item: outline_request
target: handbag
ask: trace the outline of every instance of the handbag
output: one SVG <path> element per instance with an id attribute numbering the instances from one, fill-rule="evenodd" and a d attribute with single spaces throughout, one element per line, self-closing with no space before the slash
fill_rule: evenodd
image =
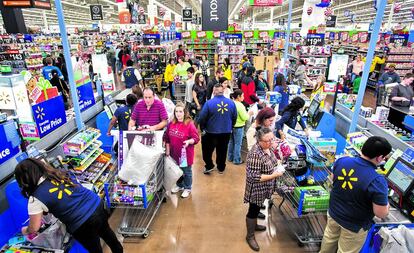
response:
<path id="1" fill-rule="evenodd" d="M 42 218 L 42 224 L 41 232 L 37 234 L 33 237 L 27 236 L 28 241 L 30 241 L 33 245 L 42 247 L 46 248 L 57 249 L 63 249 L 65 244 L 69 241 L 70 237 L 69 233 L 66 230 L 66 226 L 59 220 L 50 213 Z"/>

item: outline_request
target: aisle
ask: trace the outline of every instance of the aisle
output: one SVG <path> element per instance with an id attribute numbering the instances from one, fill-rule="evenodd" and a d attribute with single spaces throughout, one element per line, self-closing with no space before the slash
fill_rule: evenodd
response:
<path id="1" fill-rule="evenodd" d="M 247 210 L 247 205 L 243 204 L 243 199 L 245 179 L 245 169 L 243 165 L 235 166 L 229 162 L 224 175 L 219 175 L 215 170 L 211 175 L 207 176 L 202 173 L 203 162 L 201 156 L 201 147 L 199 143 L 196 153 L 195 164 L 193 168 L 193 189 L 191 197 L 183 199 L 175 195 L 163 205 L 151 228 L 151 235 L 146 240 L 139 237 L 135 239 L 126 239 L 123 245 L 126 252 L 177 253 L 207 253 L 252 252 L 245 241 L 245 217 Z M 273 226 L 265 232 L 256 233 L 257 239 L 261 247 L 261 252 L 304 252 L 304 249 L 298 248 L 296 242 L 287 231 L 283 223 L 283 219 L 277 212 L 272 212 L 273 219 L 277 221 L 277 228 Z M 117 228 L 122 216 L 122 211 L 118 210 L 112 215 L 111 224 L 113 228 Z M 264 220 L 259 223 L 264 224 Z M 106 252 L 110 252 L 107 248 Z"/>

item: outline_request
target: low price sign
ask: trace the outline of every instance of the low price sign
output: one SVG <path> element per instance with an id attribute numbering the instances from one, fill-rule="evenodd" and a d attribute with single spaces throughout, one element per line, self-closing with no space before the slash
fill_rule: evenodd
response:
<path id="1" fill-rule="evenodd" d="M 89 108 L 95 104 L 95 100 L 93 91 L 92 84 L 93 83 L 89 82 L 85 84 L 77 87 L 77 91 L 79 100 L 79 104 L 81 112 L 82 112 Z"/>
<path id="2" fill-rule="evenodd" d="M 224 39 L 225 45 L 242 45 L 242 34 L 226 34 Z"/>
<path id="3" fill-rule="evenodd" d="M 32 106 L 33 115 L 34 115 L 35 122 L 39 131 L 40 138 L 45 136 L 61 126 L 66 123 L 66 117 L 64 104 L 62 96 L 58 96 L 53 98 Z"/>
<path id="4" fill-rule="evenodd" d="M 143 44 L 149 46 L 153 46 L 160 45 L 161 41 L 160 38 L 160 34 L 144 34 L 143 37 Z"/>
<path id="5" fill-rule="evenodd" d="M 390 43 L 394 43 L 395 46 L 399 47 L 403 46 L 407 46 L 408 42 L 408 39 L 409 35 L 407 34 L 392 34 L 390 38 Z"/>
<path id="6" fill-rule="evenodd" d="M 324 46 L 325 34 L 308 34 L 306 40 L 306 45 L 309 46 Z"/>

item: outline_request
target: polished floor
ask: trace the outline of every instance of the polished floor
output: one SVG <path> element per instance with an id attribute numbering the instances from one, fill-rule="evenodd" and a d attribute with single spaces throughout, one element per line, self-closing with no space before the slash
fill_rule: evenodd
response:
<path id="1" fill-rule="evenodd" d="M 247 205 L 243 204 L 243 198 L 245 182 L 245 166 L 241 165 L 236 166 L 229 162 L 224 175 L 219 175 L 216 170 L 210 175 L 204 175 L 202 171 L 203 163 L 201 157 L 201 144 L 197 144 L 197 149 L 195 163 L 193 167 L 193 190 L 191 196 L 187 199 L 183 199 L 176 195 L 167 197 L 167 202 L 162 205 L 150 228 L 151 232 L 148 238 L 136 237 L 123 238 L 120 234 L 119 238 L 123 241 L 125 252 L 179 253 L 207 253 L 252 252 L 245 241 L 245 217 L 247 210 Z M 285 219 L 273 208 L 269 215 L 265 209 L 267 217 L 265 221 L 258 221 L 262 224 L 266 224 L 269 230 L 256 233 L 256 237 L 261 247 L 261 252 L 291 252 L 289 253 L 316 251 L 315 245 L 311 247 L 298 247 L 297 241 L 287 228 Z M 124 214 L 122 210 L 115 210 L 110 221 L 114 230 L 118 228 Z"/>

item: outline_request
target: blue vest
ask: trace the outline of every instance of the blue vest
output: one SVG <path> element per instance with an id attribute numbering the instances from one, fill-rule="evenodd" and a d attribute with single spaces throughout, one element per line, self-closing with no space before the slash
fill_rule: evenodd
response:
<path id="1" fill-rule="evenodd" d="M 376 166 L 370 162 L 362 158 L 343 157 L 337 160 L 334 166 L 334 175 L 333 188 L 331 192 L 329 206 L 329 214 L 335 221 L 343 227 L 356 233 L 362 228 L 367 231 L 372 224 L 372 220 L 374 216 L 372 204 L 372 200 L 368 192 L 368 187 L 376 178 L 381 177 L 375 170 Z"/>
<path id="2" fill-rule="evenodd" d="M 101 201 L 98 195 L 80 185 L 68 185 L 53 181 L 46 180 L 40 184 L 34 193 L 33 196 L 41 201 L 49 210 L 53 215 L 66 225 L 67 229 L 70 233 L 73 233 L 95 212 Z"/>
<path id="3" fill-rule="evenodd" d="M 129 67 L 125 69 L 123 73 L 125 80 L 126 88 L 132 88 L 133 86 L 138 84 L 139 82 L 137 78 L 134 73 L 135 68 L 133 67 Z"/>

